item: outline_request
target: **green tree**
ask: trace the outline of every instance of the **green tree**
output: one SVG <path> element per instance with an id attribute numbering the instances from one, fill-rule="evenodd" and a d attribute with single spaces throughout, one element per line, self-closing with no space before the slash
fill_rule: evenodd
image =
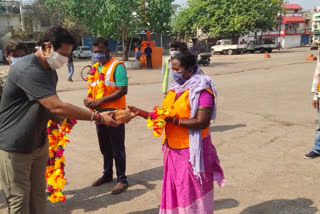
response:
<path id="1" fill-rule="evenodd" d="M 88 29 L 92 33 L 99 36 L 109 37 L 115 39 L 122 39 L 123 55 L 123 60 L 128 60 L 128 38 L 134 36 L 137 31 L 149 29 L 151 31 L 159 33 L 167 31 L 169 27 L 170 18 L 173 12 L 171 6 L 173 0 L 96 0 L 46 0 L 47 5 L 51 8 L 60 8 L 64 14 L 74 17 L 80 20 Z"/>
<path id="2" fill-rule="evenodd" d="M 182 12 L 178 16 L 175 22 L 176 31 L 180 31 L 186 34 L 192 33 L 197 27 L 201 28 L 203 32 L 207 33 L 212 37 L 236 38 L 243 34 L 247 33 L 251 31 L 272 29 L 275 25 L 277 16 L 282 10 L 281 5 L 285 2 L 282 0 L 188 0 L 188 7 Z"/>

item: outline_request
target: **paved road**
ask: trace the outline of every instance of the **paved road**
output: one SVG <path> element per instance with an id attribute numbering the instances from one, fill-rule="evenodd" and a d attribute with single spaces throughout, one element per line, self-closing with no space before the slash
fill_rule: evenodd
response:
<path id="1" fill-rule="evenodd" d="M 302 156 L 312 148 L 317 115 L 311 107 L 311 99 L 310 91 L 315 62 L 308 62 L 304 60 L 311 52 L 306 48 L 299 48 L 272 53 L 272 58 L 266 59 L 260 54 L 249 54 L 238 56 L 214 56 L 212 66 L 203 68 L 204 72 L 213 78 L 218 88 L 218 116 L 211 129 L 214 143 L 218 151 L 227 179 L 227 185 L 223 188 L 216 187 L 215 196 L 215 214 L 318 214 L 319 196 L 319 160 L 305 161 Z M 156 214 L 160 203 L 162 171 L 161 148 L 160 139 L 153 137 L 144 120 L 138 118 L 126 126 L 127 169 L 130 186 L 127 192 L 117 196 L 111 195 L 110 191 L 115 182 L 96 188 L 90 186 L 93 181 L 102 174 L 102 158 L 99 152 L 94 125 L 87 122 L 79 122 L 70 135 L 71 142 L 66 149 L 66 176 L 69 180 L 64 190 L 68 200 L 62 204 L 49 205 L 50 213 L 69 214 L 84 213 L 105 214 Z M 160 92 L 160 73 L 158 68 L 151 70 L 132 70 L 128 71 L 130 85 L 127 103 L 151 110 L 153 106 L 161 104 L 163 96 Z M 67 72 L 66 67 L 59 72 L 59 96 L 66 101 L 81 106 L 82 100 L 86 95 L 86 83 L 80 80 L 79 69 L 90 61 L 76 61 L 76 72 L 73 83 L 66 82 Z M 0 213 L 6 213 L 4 199 L 0 197 Z"/>

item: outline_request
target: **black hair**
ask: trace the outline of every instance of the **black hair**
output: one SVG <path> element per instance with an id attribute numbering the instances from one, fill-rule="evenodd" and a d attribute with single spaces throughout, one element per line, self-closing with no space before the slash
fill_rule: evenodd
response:
<path id="1" fill-rule="evenodd" d="M 102 37 L 98 37 L 96 38 L 95 38 L 92 44 L 94 46 L 98 46 L 100 44 L 104 44 L 105 47 L 108 48 L 108 40 Z"/>
<path id="2" fill-rule="evenodd" d="M 182 53 L 187 52 L 188 50 L 187 44 L 185 42 L 173 41 L 169 44 L 170 49 L 171 48 L 172 48 L 176 49 Z"/>
<path id="3" fill-rule="evenodd" d="M 45 43 L 49 42 L 53 45 L 53 49 L 56 51 L 57 50 L 61 47 L 63 43 L 74 45 L 75 45 L 75 40 L 71 33 L 66 29 L 59 26 L 55 26 L 47 31 L 45 35 L 40 39 L 39 44 L 42 48 L 45 48 Z"/>
<path id="4" fill-rule="evenodd" d="M 7 44 L 5 46 L 3 50 L 3 52 L 4 56 L 8 57 L 12 52 L 14 57 L 15 57 L 15 51 L 18 50 L 24 50 L 27 55 L 28 49 L 27 51 L 27 46 L 20 40 L 9 40 Z"/>
<path id="5" fill-rule="evenodd" d="M 187 52 L 183 52 L 185 53 L 180 53 L 174 57 L 172 58 L 180 62 L 180 66 L 184 68 L 186 70 L 196 66 L 197 65 L 197 61 L 195 55 L 191 54 L 193 53 Z"/>

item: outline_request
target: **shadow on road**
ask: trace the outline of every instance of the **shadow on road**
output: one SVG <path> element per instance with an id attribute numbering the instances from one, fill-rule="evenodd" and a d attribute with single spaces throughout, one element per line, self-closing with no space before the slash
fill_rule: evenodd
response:
<path id="1" fill-rule="evenodd" d="M 221 210 L 234 208 L 238 206 L 239 204 L 239 202 L 233 199 L 222 199 L 218 200 L 215 200 L 214 203 L 215 211 Z M 133 212 L 127 214 L 158 214 L 159 212 L 159 208 L 152 208 L 154 209 L 148 209 L 148 210 Z"/>
<path id="2" fill-rule="evenodd" d="M 158 214 L 159 212 L 159 208 L 152 208 L 154 209 L 150 209 L 142 211 L 133 212 L 127 213 L 130 214 Z"/>
<path id="3" fill-rule="evenodd" d="M 213 132 L 222 132 L 227 131 L 233 129 L 247 127 L 247 125 L 245 124 L 237 124 L 233 125 L 226 125 L 216 126 L 210 127 L 210 131 Z"/>
<path id="4" fill-rule="evenodd" d="M 215 200 L 214 203 L 214 210 L 216 211 L 221 210 L 234 208 L 239 206 L 239 202 L 233 199 L 221 199 L 219 200 Z"/>
<path id="5" fill-rule="evenodd" d="M 82 189 L 66 191 L 63 193 L 67 196 L 67 200 L 63 203 L 55 204 L 48 203 L 49 214 L 57 213 L 70 214 L 74 210 L 81 210 L 84 212 L 89 212 L 96 211 L 100 209 L 106 208 L 111 205 L 120 203 L 125 201 L 129 201 L 146 193 L 151 190 L 155 189 L 156 185 L 149 182 L 157 181 L 162 179 L 163 167 L 157 167 L 152 169 L 146 170 L 138 173 L 132 174 L 128 176 L 129 185 L 129 189 L 125 192 L 119 195 L 112 195 L 111 192 L 112 187 L 115 185 L 115 181 L 98 187 L 93 187 L 89 186 Z M 139 187 L 136 185 L 141 185 L 146 188 Z"/>
<path id="6" fill-rule="evenodd" d="M 283 199 L 268 201 L 245 209 L 239 214 L 290 214 L 316 214 L 318 210 L 317 208 L 313 206 L 313 201 L 309 199 L 303 198 L 298 198 L 300 199 L 291 200 Z"/>

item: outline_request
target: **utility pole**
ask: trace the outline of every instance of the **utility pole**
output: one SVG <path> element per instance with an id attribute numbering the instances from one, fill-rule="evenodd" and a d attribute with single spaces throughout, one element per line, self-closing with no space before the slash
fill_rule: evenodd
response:
<path id="1" fill-rule="evenodd" d="M 279 39 L 278 43 L 279 47 L 279 51 L 280 51 L 281 43 L 280 44 L 281 34 L 281 29 L 282 15 L 280 10 L 279 19 L 279 34 L 278 41 Z"/>

